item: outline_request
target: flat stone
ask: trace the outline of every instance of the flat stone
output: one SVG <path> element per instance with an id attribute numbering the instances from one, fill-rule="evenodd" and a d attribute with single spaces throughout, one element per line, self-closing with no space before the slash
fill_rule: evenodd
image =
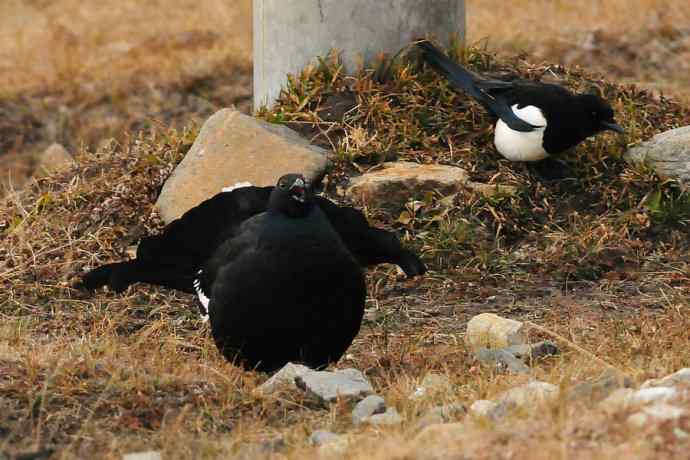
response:
<path id="1" fill-rule="evenodd" d="M 387 409 L 384 413 L 376 414 L 363 418 L 360 423 L 365 424 L 369 424 L 375 426 L 388 426 L 400 424 L 404 421 L 403 417 L 398 413 L 396 409 L 391 407 Z"/>
<path id="2" fill-rule="evenodd" d="M 515 345 L 521 345 L 527 343 L 526 334 L 526 329 L 522 323 L 511 319 L 507 319 L 491 313 L 484 313 L 471 318 L 467 325 L 466 342 L 471 350 L 475 351 L 481 348 L 496 349 L 504 348 Z"/>
<path id="3" fill-rule="evenodd" d="M 369 382 L 362 373 L 358 370 L 350 368 L 348 369 L 337 370 L 333 372 L 325 371 L 311 371 L 295 377 L 295 382 L 298 387 L 316 398 L 321 402 L 325 404 L 335 402 L 338 398 L 351 399 L 358 399 L 373 393 L 373 388 Z"/>
<path id="4" fill-rule="evenodd" d="M 641 388 L 660 387 L 672 387 L 679 384 L 684 383 L 690 384 L 690 368 L 684 368 L 676 372 L 665 377 L 658 379 L 652 379 L 648 380 L 641 385 Z"/>
<path id="5" fill-rule="evenodd" d="M 224 109 L 217 112 L 206 121 L 192 147 L 164 185 L 156 205 L 162 219 L 166 224 L 179 217 L 186 211 L 217 194 L 226 185 L 245 181 L 257 186 L 275 185 L 278 178 L 287 173 L 302 173 L 310 180 L 318 179 L 324 174 L 328 164 L 325 150 L 310 144 L 297 133 L 289 128 L 259 120 L 231 109 Z"/>
<path id="6" fill-rule="evenodd" d="M 420 384 L 410 396 L 413 399 L 420 399 L 428 396 L 432 396 L 444 392 L 451 392 L 453 388 L 451 383 L 447 376 L 429 371 L 424 377 Z"/>
<path id="7" fill-rule="evenodd" d="M 384 399 L 377 395 L 369 395 L 358 403 L 354 408 L 352 414 L 352 421 L 354 425 L 359 425 L 363 419 L 372 415 L 385 413 L 386 409 L 386 405 Z"/>
<path id="8" fill-rule="evenodd" d="M 160 451 L 146 451 L 142 452 L 126 454 L 123 456 L 123 460 L 161 460 L 162 458 Z"/>
<path id="9" fill-rule="evenodd" d="M 317 430 L 312 433 L 310 437 L 310 441 L 312 445 L 319 446 L 332 442 L 334 442 L 341 438 L 342 436 L 332 432 L 325 430 Z"/>
<path id="10" fill-rule="evenodd" d="M 352 179 L 350 184 L 346 191 L 346 195 L 358 204 L 388 209 L 401 209 L 410 198 L 417 197 L 423 197 L 426 192 L 435 191 L 445 195 L 452 194 L 463 188 L 468 181 L 468 174 L 466 170 L 457 167 L 438 165 L 424 165 L 408 162 L 388 162 L 383 164 L 381 168 Z"/>
<path id="11" fill-rule="evenodd" d="M 309 372 L 313 372 L 313 370 L 306 366 L 292 363 L 287 363 L 286 365 L 274 374 L 262 384 L 254 390 L 257 394 L 264 395 L 268 395 L 284 389 L 296 389 L 295 378 L 303 375 Z"/>
<path id="12" fill-rule="evenodd" d="M 629 149 L 624 156 L 627 161 L 634 164 L 643 164 L 652 168 L 662 177 L 678 179 L 683 182 L 690 182 L 690 126 L 686 126 L 667 131 L 656 135 L 651 139 Z"/>
<path id="13" fill-rule="evenodd" d="M 72 156 L 61 144 L 55 143 L 46 148 L 46 149 L 41 155 L 35 172 L 35 176 L 39 177 L 66 170 L 74 166 L 76 163 Z"/>

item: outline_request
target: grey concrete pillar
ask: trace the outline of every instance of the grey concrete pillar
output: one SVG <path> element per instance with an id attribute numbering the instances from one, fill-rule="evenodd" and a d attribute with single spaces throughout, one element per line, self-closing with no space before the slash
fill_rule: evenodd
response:
<path id="1" fill-rule="evenodd" d="M 288 73 L 297 73 L 317 56 L 326 56 L 332 48 L 341 50 L 346 70 L 352 71 L 363 58 L 366 63 L 380 52 L 393 54 L 417 37 L 432 33 L 437 39 L 447 42 L 453 33 L 464 40 L 465 19 L 464 0 L 253 0 L 254 32 L 254 108 L 273 103 L 284 85 Z"/>

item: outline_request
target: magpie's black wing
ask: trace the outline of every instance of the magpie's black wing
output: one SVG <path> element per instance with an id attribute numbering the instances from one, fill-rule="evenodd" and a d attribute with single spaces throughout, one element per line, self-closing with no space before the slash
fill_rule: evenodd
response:
<path id="1" fill-rule="evenodd" d="M 370 226 L 363 213 L 351 207 L 340 206 L 322 197 L 315 197 L 316 202 L 327 217 L 333 227 L 338 233 L 346 246 L 361 266 L 371 266 L 383 263 L 390 263 L 398 265 L 410 277 L 424 274 L 427 270 L 424 264 L 417 255 L 403 247 L 395 234 L 387 231 Z"/>
<path id="2" fill-rule="evenodd" d="M 495 90 L 509 90 L 513 87 L 513 83 L 494 80 L 483 80 L 453 61 L 431 43 L 427 41 L 423 41 L 416 44 L 423 52 L 425 60 L 438 72 L 447 78 L 453 87 L 464 92 L 476 100 L 491 113 L 501 119 L 513 130 L 523 132 L 529 132 L 539 127 L 526 122 L 518 117 L 507 103 L 504 97 L 494 95 Z"/>

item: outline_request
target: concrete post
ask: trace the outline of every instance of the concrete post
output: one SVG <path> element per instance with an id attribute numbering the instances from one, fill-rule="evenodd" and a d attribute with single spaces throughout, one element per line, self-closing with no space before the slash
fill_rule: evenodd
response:
<path id="1" fill-rule="evenodd" d="M 430 34 L 446 43 L 454 32 L 460 39 L 464 39 L 465 19 L 464 0 L 253 0 L 254 34 L 254 108 L 272 104 L 278 96 L 286 81 L 287 74 L 300 72 L 315 56 L 326 56 L 333 47 L 341 51 L 346 71 L 352 71 L 362 59 L 367 63 L 380 52 L 393 54 L 415 38 Z"/>

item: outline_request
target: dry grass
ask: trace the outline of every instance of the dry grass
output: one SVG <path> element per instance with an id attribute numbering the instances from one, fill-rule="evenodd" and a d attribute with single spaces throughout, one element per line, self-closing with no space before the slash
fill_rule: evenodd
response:
<path id="1" fill-rule="evenodd" d="M 195 139 L 197 123 L 216 107 L 233 104 L 249 107 L 249 2 L 209 0 L 169 3 L 124 1 L 102 6 L 94 2 L 14 0 L 0 4 L 0 85 L 7 94 L 0 95 L 0 149 L 20 156 L 57 139 L 78 153 L 78 165 L 71 171 L 30 183 L 25 193 L 11 194 L 0 207 L 0 456 L 45 452 L 37 458 L 117 458 L 130 451 L 160 449 L 166 458 L 225 458 L 242 452 L 245 458 L 315 458 L 318 454 L 306 439 L 317 428 L 349 433 L 355 438 L 349 458 L 686 458 L 689 445 L 676 430 L 690 431 L 689 418 L 636 431 L 625 424 L 628 411 L 606 416 L 590 400 L 561 401 L 539 414 L 517 414 L 501 424 L 464 419 L 462 430 L 432 439 L 415 439 L 419 413 L 433 405 L 492 397 L 528 378 L 501 374 L 478 364 L 463 344 L 464 324 L 475 313 L 489 311 L 534 322 L 608 362 L 638 382 L 690 366 L 690 332 L 689 199 L 682 186 L 625 164 L 620 157 L 626 146 L 665 129 L 690 122 L 687 108 L 657 94 L 614 84 L 586 73 L 514 57 L 498 59 L 478 50 L 461 53 L 474 69 L 489 73 L 516 72 L 526 77 L 555 79 L 576 89 L 598 88 L 612 100 L 628 133 L 624 139 L 605 134 L 585 143 L 568 158 L 575 181 L 542 183 L 529 170 L 502 160 L 490 146 L 490 125 L 483 112 L 430 73 L 412 66 L 395 68 L 391 78 L 383 83 L 369 73 L 352 79 L 332 78 L 337 68 L 330 62 L 295 81 L 275 111 L 262 116 L 297 127 L 335 150 L 337 167 L 329 177 L 328 193 L 336 199 L 339 184 L 388 157 L 467 167 L 475 180 L 517 186 L 517 195 L 488 198 L 465 192 L 450 199 L 431 194 L 408 203 L 402 217 L 367 208 L 371 221 L 393 230 L 422 253 L 432 271 L 422 279 L 402 280 L 390 266 L 369 272 L 367 311 L 361 333 L 339 366 L 363 369 L 381 395 L 407 419 L 396 428 L 352 428 L 348 403 L 323 410 L 297 392 L 261 399 L 251 392 L 266 376 L 242 371 L 223 361 L 193 310 L 191 296 L 139 285 L 120 296 L 105 291 L 89 297 L 68 287 L 80 272 L 97 264 L 124 258 L 140 236 L 161 227 L 152 208 L 161 184 Z M 509 54 L 522 47 L 542 58 L 562 61 L 654 86 L 682 87 L 682 42 L 688 21 L 686 2 L 651 0 L 569 2 L 468 0 L 471 42 L 490 34 L 490 46 Z M 606 367 L 562 342 L 563 355 L 535 365 L 530 376 L 567 387 L 599 376 Z M 428 370 L 447 374 L 455 388 L 412 402 L 407 398 Z M 282 437 L 286 447 L 274 454 L 246 448 Z M 328 120 L 323 107 L 341 100 L 355 109 Z M 607 32 L 595 37 L 599 58 L 582 45 L 595 27 Z M 636 48 L 640 59 L 617 58 L 618 50 Z M 651 42 L 659 44 L 661 63 L 651 59 Z M 665 64 L 671 42 L 680 56 Z M 663 72 L 650 72 L 649 62 L 666 66 Z"/>
<path id="2" fill-rule="evenodd" d="M 684 0 L 592 0 L 575 2 L 564 0 L 519 0 L 508 2 L 497 0 L 467 0 L 468 36 L 471 43 L 485 39 L 491 49 L 508 55 L 526 51 L 536 57 L 557 63 L 582 66 L 591 71 L 602 72 L 609 78 L 638 84 L 690 99 L 690 10 Z"/>
<path id="3" fill-rule="evenodd" d="M 247 457 L 313 458 L 318 452 L 307 444 L 310 431 L 319 428 L 350 433 L 356 440 L 349 455 L 353 458 L 445 458 L 454 456 L 532 458 L 537 450 L 543 458 L 605 458 L 634 455 L 644 458 L 679 458 L 688 446 L 672 429 L 690 430 L 690 419 L 640 432 L 625 427 L 625 412 L 606 418 L 589 400 L 562 400 L 539 415 L 518 414 L 504 423 L 465 420 L 463 431 L 431 440 L 414 440 L 421 411 L 434 405 L 454 401 L 468 404 L 524 382 L 527 377 L 500 374 L 475 362 L 463 343 L 464 325 L 469 316 L 485 310 L 534 322 L 603 359 L 639 381 L 690 365 L 687 245 L 685 193 L 674 184 L 625 165 L 619 157 L 626 144 L 689 119 L 689 113 L 675 102 L 564 69 L 501 61 L 476 50 L 463 53 L 475 69 L 490 73 L 511 69 L 529 77 L 549 76 L 575 87 L 597 86 L 614 101 L 629 135 L 623 142 L 603 135 L 579 147 L 570 160 L 579 181 L 574 185 L 539 182 L 529 171 L 500 159 L 490 148 L 489 124 L 479 108 L 451 91 L 433 73 L 411 66 L 396 67 L 383 84 L 370 73 L 354 78 L 333 77 L 338 65 L 326 62 L 294 82 L 277 109 L 264 117 L 299 124 L 305 131 L 326 132 L 339 155 L 328 185 L 329 194 L 349 175 L 379 162 L 381 145 L 401 158 L 454 164 L 471 170 L 475 179 L 518 185 L 518 196 L 490 199 L 464 193 L 449 201 L 433 195 L 407 205 L 414 218 L 401 223 L 397 217 L 369 208 L 370 219 L 399 233 L 422 252 L 432 271 L 422 279 L 403 281 L 390 266 L 370 272 L 368 307 L 363 330 L 339 366 L 363 369 L 380 393 L 407 418 L 396 428 L 351 428 L 349 404 L 322 409 L 296 392 L 260 399 L 251 391 L 266 377 L 237 369 L 220 358 L 204 326 L 195 318 L 191 297 L 140 285 L 120 296 L 104 292 L 89 297 L 68 287 L 84 268 L 123 257 L 141 235 L 161 227 L 152 209 L 159 187 L 190 146 L 196 132 L 158 130 L 127 143 L 81 154 L 77 168 L 36 182 L 24 194 L 11 196 L 0 210 L 0 313 L 2 320 L 0 344 L 0 449 L 13 454 L 53 449 L 53 458 L 115 458 L 134 450 L 161 449 L 166 458 L 214 458 L 244 453 Z M 564 352 L 559 358 L 536 364 L 531 376 L 566 387 L 601 375 L 606 367 L 562 342 Z M 455 388 L 416 402 L 407 399 L 426 372 L 433 370 L 448 375 Z M 339 120 L 321 121 L 323 104 L 334 96 L 354 98 L 358 106 Z M 280 438 L 286 443 L 279 453 L 262 453 L 257 445 Z M 568 203 L 568 196 L 582 196 L 586 187 L 588 200 Z M 652 192 L 659 194 L 651 206 L 643 199 Z"/>

